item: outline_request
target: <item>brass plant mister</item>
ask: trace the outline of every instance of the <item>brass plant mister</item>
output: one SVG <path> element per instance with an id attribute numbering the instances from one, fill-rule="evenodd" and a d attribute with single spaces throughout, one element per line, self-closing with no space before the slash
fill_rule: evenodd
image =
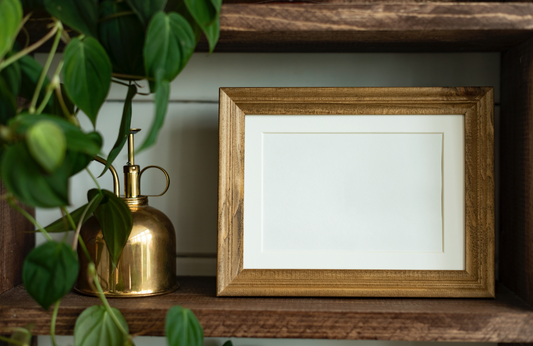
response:
<path id="1" fill-rule="evenodd" d="M 148 205 L 148 195 L 141 195 L 141 176 L 148 168 L 156 168 L 162 171 L 166 178 L 166 189 L 159 195 L 149 197 L 155 197 L 163 195 L 169 189 L 170 181 L 168 173 L 162 168 L 158 166 L 148 166 L 141 170 L 134 160 L 134 136 L 141 129 L 131 129 L 128 139 L 128 161 L 124 168 L 124 196 L 120 196 L 118 176 L 114 167 L 110 166 L 114 181 L 114 193 L 126 203 L 132 212 L 133 226 L 131 233 L 115 269 L 106 245 L 99 222 L 92 215 L 83 226 L 80 233 L 96 266 L 96 272 L 105 295 L 111 297 L 138 297 L 164 294 L 176 290 L 179 286 L 176 280 L 176 237 L 174 228 L 168 217 L 159 210 Z M 78 247 L 78 255 L 80 263 L 80 272 L 75 290 L 83 294 L 96 295 L 97 291 L 93 290 L 88 280 L 88 260 Z M 105 164 L 105 159 L 96 156 L 95 160 Z"/>

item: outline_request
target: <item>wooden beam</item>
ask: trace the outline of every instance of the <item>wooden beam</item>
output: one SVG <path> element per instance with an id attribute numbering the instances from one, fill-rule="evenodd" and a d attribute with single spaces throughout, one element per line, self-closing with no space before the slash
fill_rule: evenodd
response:
<path id="1" fill-rule="evenodd" d="M 231 3 L 223 4 L 220 19 L 221 33 L 216 52 L 343 52 L 428 51 L 498 51 L 510 48 L 528 39 L 533 33 L 533 3 L 450 3 L 438 2 L 408 3 L 355 2 L 343 3 L 290 3 L 239 4 Z M 46 24 L 51 22 L 44 13 L 34 15 L 26 25 L 32 43 L 47 33 Z M 207 51 L 207 44 L 204 40 L 199 43 L 197 51 Z M 38 51 L 48 51 L 51 40 Z M 22 34 L 18 39 L 22 44 L 26 39 Z"/>
<path id="2" fill-rule="evenodd" d="M 533 342 L 533 310 L 505 288 L 497 287 L 496 299 L 408 299 L 390 298 L 381 299 L 313 298 L 216 298 L 215 293 L 216 281 L 214 277 L 179 277 L 180 289 L 176 292 L 161 296 L 133 299 L 110 299 L 111 306 L 118 308 L 124 316 L 132 334 L 160 336 L 164 334 L 164 322 L 167 311 L 172 305 L 180 305 L 192 309 L 203 326 L 206 337 L 296 338 L 437 341 L 518 342 Z M 0 329 L 7 326 L 21 326 L 31 322 L 35 323 L 34 334 L 49 334 L 52 311 L 45 311 L 35 303 L 22 286 L 0 295 Z M 85 308 L 101 303 L 98 298 L 69 293 L 62 301 L 56 327 L 57 334 L 72 335 L 76 319 Z"/>
<path id="3" fill-rule="evenodd" d="M 499 275 L 503 283 L 516 294 L 529 303 L 533 305 L 533 38 L 523 44 L 502 53 L 501 90 L 501 128 L 500 169 L 501 173 L 500 182 L 500 194 Z"/>

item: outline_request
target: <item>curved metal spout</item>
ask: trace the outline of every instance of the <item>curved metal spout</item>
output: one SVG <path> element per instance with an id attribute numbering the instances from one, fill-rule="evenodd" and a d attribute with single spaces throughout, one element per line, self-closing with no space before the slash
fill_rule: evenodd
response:
<path id="1" fill-rule="evenodd" d="M 120 198 L 120 194 L 119 187 L 120 185 L 118 175 L 115 169 L 111 164 L 109 167 L 109 169 L 113 176 L 113 182 L 114 192 L 116 196 Z M 94 160 L 103 164 L 104 165 L 108 164 L 107 163 L 107 161 L 100 157 L 96 156 L 95 155 Z"/>

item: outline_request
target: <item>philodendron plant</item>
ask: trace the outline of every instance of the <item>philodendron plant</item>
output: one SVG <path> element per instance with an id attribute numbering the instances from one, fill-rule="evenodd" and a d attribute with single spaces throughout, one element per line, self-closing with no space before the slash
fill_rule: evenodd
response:
<path id="1" fill-rule="evenodd" d="M 132 99 L 137 95 L 138 80 L 148 80 L 149 92 L 155 94 L 155 118 L 140 151 L 155 143 L 167 110 L 171 82 L 187 64 L 202 34 L 206 36 L 211 52 L 218 41 L 221 0 L 21 0 L 0 0 L 0 176 L 8 192 L 1 197 L 31 221 L 48 241 L 31 251 L 25 260 L 23 268 L 23 282 L 29 294 L 46 310 L 53 307 L 50 335 L 55 346 L 54 330 L 61 299 L 73 286 L 79 271 L 76 249 L 78 244 L 88 257 L 83 239 L 78 236 L 82 225 L 91 214 L 107 216 L 99 219 L 105 239 L 126 242 L 132 228 L 131 213 L 124 203 L 109 191 L 102 190 L 87 167 L 94 157 L 101 154 L 102 138 L 95 128 L 99 112 L 113 82 L 128 86 L 121 123 L 113 149 L 107 156 L 107 164 L 102 174 L 108 169 L 123 147 L 129 134 L 132 112 Z M 103 304 L 87 308 L 77 319 L 74 332 L 75 345 L 133 345 L 133 339 L 125 319 L 119 311 L 108 304 L 96 275 L 94 263 L 89 257 L 89 277 Z M 175 306 L 168 311 L 165 330 L 169 345 L 202 345 L 204 331 L 191 310 Z M 69 178 L 84 170 L 93 177 L 96 189 L 88 191 L 88 203 L 70 214 L 66 208 L 69 204 Z M 51 17 L 47 33 L 31 45 L 25 25 L 35 8 L 45 9 Z M 18 206 L 17 201 L 31 207 L 60 208 L 64 217 L 47 227 L 42 227 L 33 217 Z M 0 330 L 0 335 L 12 331 L 14 336 L 0 338 L 14 345 L 28 345 L 31 335 L 29 327 Z M 49 40 L 53 41 L 45 66 L 36 62 L 29 54 Z M 74 244 L 54 241 L 49 233 L 75 231 Z M 62 57 L 53 72 L 50 68 L 61 40 L 66 45 Z M 80 128 L 78 117 L 82 112 L 89 118 L 93 126 L 88 132 Z M 122 249 L 109 248 L 112 256 L 118 258 Z M 27 100 L 22 108 L 17 101 L 17 96 Z M 15 42 L 17 37 L 27 42 L 25 46 Z M 66 25 L 73 30 L 66 32 Z"/>

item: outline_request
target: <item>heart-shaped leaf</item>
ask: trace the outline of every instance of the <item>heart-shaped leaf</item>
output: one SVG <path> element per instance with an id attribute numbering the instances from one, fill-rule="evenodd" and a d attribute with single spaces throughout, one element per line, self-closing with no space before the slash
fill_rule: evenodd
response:
<path id="1" fill-rule="evenodd" d="M 66 151 L 66 138 L 61 128 L 54 122 L 47 120 L 42 120 L 33 125 L 28 131 L 26 135 L 26 142 L 30 152 L 34 159 L 48 172 L 52 172 L 62 164 Z"/>
<path id="2" fill-rule="evenodd" d="M 41 168 L 32 158 L 26 146 L 25 142 L 18 142 L 6 148 L 2 156 L 1 169 L 1 177 L 4 183 L 10 192 L 14 194 L 17 199 L 29 206 L 46 208 L 59 207 L 68 205 L 68 178 L 70 177 L 71 167 L 69 160 L 64 160 L 60 167 L 50 174 L 45 174 Z"/>
<path id="3" fill-rule="evenodd" d="M 158 12 L 158 11 L 162 11 L 165 7 L 167 0 L 153 0 L 149 1 L 143 0 L 125 0 L 131 8 L 137 15 L 145 27 L 149 23 L 154 14 Z"/>
<path id="4" fill-rule="evenodd" d="M 183 0 L 168 0 L 165 9 L 166 13 L 172 12 L 176 12 L 184 17 L 187 21 L 193 30 L 195 37 L 196 44 L 198 43 L 202 35 L 202 31 L 188 10 Z"/>
<path id="5" fill-rule="evenodd" d="M 229 340 L 225 342 L 222 346 L 233 346 L 233 344 L 231 340 Z"/>
<path id="6" fill-rule="evenodd" d="M 90 204 L 89 208 L 85 214 L 82 224 L 90 217 L 103 199 L 103 194 L 97 190 L 93 189 L 97 194 L 92 193 L 94 200 L 91 204 L 92 200 L 88 203 L 75 210 L 69 213 L 70 215 L 76 225 L 78 224 L 86 208 Z M 49 233 L 55 233 L 69 231 L 74 230 L 70 223 L 71 222 L 66 222 L 66 220 L 62 217 L 45 227 L 45 230 Z"/>
<path id="7" fill-rule="evenodd" d="M 163 125 L 165 118 L 168 106 L 170 91 L 170 85 L 168 81 L 162 78 L 163 72 L 164 71 L 160 70 L 156 73 L 156 83 L 155 106 L 155 115 L 154 120 L 147 136 L 144 142 L 138 150 L 139 152 L 147 148 L 156 143 L 157 138 L 160 130 Z"/>
<path id="8" fill-rule="evenodd" d="M 96 305 L 85 309 L 76 320 L 74 332 L 74 346 L 91 346 L 95 345 L 102 346 L 108 346 L 125 345 L 127 339 L 114 322 L 104 306 Z M 129 331 L 127 323 L 119 310 L 115 308 L 111 308 L 124 330 Z"/>
<path id="9" fill-rule="evenodd" d="M 30 127 L 34 126 L 37 122 L 45 120 L 53 122 L 61 128 L 65 136 L 68 150 L 87 154 L 93 157 L 99 153 L 102 145 L 102 138 L 97 132 L 85 133 L 79 128 L 62 118 L 56 116 L 45 114 L 36 115 L 34 114 L 21 114 L 10 124 L 13 131 L 18 134 L 23 135 L 28 131 Z"/>
<path id="10" fill-rule="evenodd" d="M 145 28 L 137 16 L 131 10 L 126 3 L 109 0 L 104 0 L 100 4 L 99 40 L 109 56 L 113 67 L 113 71 L 118 73 L 130 75 L 144 76 L 143 48 L 145 33 Z M 152 4 L 152 1 L 143 1 L 143 3 Z"/>
<path id="11" fill-rule="evenodd" d="M 57 18 L 75 30 L 87 36 L 91 36 L 97 39 L 98 7 L 98 0 L 44 0 L 44 4 L 47 11 L 53 16 Z"/>
<path id="12" fill-rule="evenodd" d="M 122 118 L 117 139 L 114 145 L 107 158 L 105 167 L 103 171 L 100 176 L 102 176 L 108 169 L 121 151 L 127 140 L 129 135 L 131 126 L 132 108 L 132 98 L 137 94 L 137 89 L 135 85 L 129 85 L 128 91 L 124 105 L 123 111 Z"/>
<path id="13" fill-rule="evenodd" d="M 157 71 L 163 70 L 163 80 L 172 81 L 186 65 L 194 50 L 196 42 L 193 30 L 184 17 L 176 13 L 165 14 L 164 12 L 158 12 L 152 19 L 148 27 L 144 47 L 144 57 L 146 74 L 155 79 Z"/>
<path id="14" fill-rule="evenodd" d="M 202 29 L 208 41 L 209 45 L 209 52 L 211 53 L 213 52 L 217 42 L 218 42 L 220 34 L 220 21 L 218 17 L 217 18 L 214 23 L 210 25 L 203 28 Z"/>
<path id="15" fill-rule="evenodd" d="M 95 127 L 98 112 L 104 101 L 108 93 L 111 81 L 111 76 L 112 72 L 111 63 L 105 51 L 98 41 L 90 36 L 82 40 L 75 38 L 68 45 L 65 50 L 63 76 L 66 90 L 69 97 L 81 110 L 85 112 Z"/>
<path id="16" fill-rule="evenodd" d="M 165 325 L 165 333 L 169 346 L 179 346 L 183 345 L 192 346 L 202 346 L 204 337 L 203 329 L 193 312 L 189 309 L 183 308 L 180 306 L 173 306 L 167 313 Z"/>
<path id="17" fill-rule="evenodd" d="M 22 7 L 19 0 L 0 0 L 0 60 L 5 54 L 11 50 L 14 41 L 18 32 L 19 26 L 22 19 Z"/>
<path id="18" fill-rule="evenodd" d="M 221 0 L 183 0 L 189 12 L 194 19 L 196 23 L 205 34 L 209 44 L 211 53 L 214 49 L 219 37 L 219 19 L 222 2 Z"/>
<path id="19" fill-rule="evenodd" d="M 133 224 L 131 211 L 124 201 L 108 190 L 102 190 L 104 197 L 94 212 L 94 215 L 100 224 L 105 242 L 110 254 L 114 266 L 116 267 L 132 229 Z M 91 190 L 88 193 L 88 199 L 91 199 L 99 191 Z"/>
<path id="20" fill-rule="evenodd" d="M 186 6 L 189 11 L 195 20 L 201 28 L 213 24 L 217 17 L 220 8 L 217 8 L 214 3 L 210 0 L 184 0 Z"/>
<path id="21" fill-rule="evenodd" d="M 71 247 L 63 243 L 50 241 L 32 250 L 27 256 L 23 266 L 23 281 L 26 289 L 31 296 L 46 310 L 55 302 L 61 298 L 70 291 L 77 278 L 79 268 L 78 257 Z"/>

